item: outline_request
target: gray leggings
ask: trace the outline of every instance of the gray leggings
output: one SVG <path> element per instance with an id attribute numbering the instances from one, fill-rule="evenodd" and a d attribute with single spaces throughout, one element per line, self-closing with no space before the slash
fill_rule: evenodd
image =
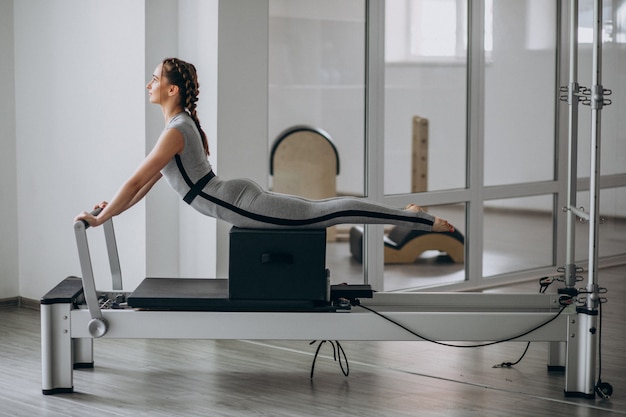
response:
<path id="1" fill-rule="evenodd" d="M 339 197 L 320 200 L 312 200 L 290 195 L 280 194 L 266 191 L 253 181 L 245 179 L 222 180 L 216 176 L 211 179 L 189 204 L 201 213 L 226 221 L 239 228 L 324 228 L 338 224 L 391 224 L 404 226 L 420 230 L 431 231 L 434 219 L 433 215 L 423 212 L 415 212 L 391 208 L 359 198 Z"/>

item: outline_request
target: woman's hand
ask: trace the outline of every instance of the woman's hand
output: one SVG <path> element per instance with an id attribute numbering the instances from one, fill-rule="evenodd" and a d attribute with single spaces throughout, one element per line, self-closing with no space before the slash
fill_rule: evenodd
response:
<path id="1" fill-rule="evenodd" d="M 102 224 L 99 220 L 97 216 L 85 211 L 81 213 L 74 218 L 74 222 L 82 220 L 88 223 L 92 227 L 96 227 Z M 94 211 L 100 209 L 100 211 L 104 209 L 108 204 L 108 202 L 104 201 L 94 206 Z"/>

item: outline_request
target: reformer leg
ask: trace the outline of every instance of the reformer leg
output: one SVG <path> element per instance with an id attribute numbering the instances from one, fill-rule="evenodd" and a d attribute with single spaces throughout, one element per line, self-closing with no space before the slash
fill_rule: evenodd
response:
<path id="1" fill-rule="evenodd" d="M 70 332 L 70 316 L 71 304 L 67 303 L 60 304 L 41 304 L 41 341 L 42 363 L 42 390 L 43 394 L 51 394 L 73 392 L 73 344 Z"/>
<path id="2" fill-rule="evenodd" d="M 567 342 L 549 342 L 548 347 L 548 361 L 547 365 L 548 371 L 553 372 L 561 372 L 565 371 L 565 368 L 567 356 Z"/>
<path id="3" fill-rule="evenodd" d="M 73 353 L 73 368 L 78 369 L 93 368 L 94 364 L 93 357 L 93 338 L 76 338 L 72 339 Z"/>
<path id="4" fill-rule="evenodd" d="M 573 397 L 595 398 L 595 358 L 597 350 L 597 316 L 588 314 L 579 314 L 570 318 L 568 325 L 568 331 L 569 339 L 567 343 L 567 357 L 565 381 L 565 387 L 564 392 L 566 396 Z"/>
<path id="5" fill-rule="evenodd" d="M 73 392 L 73 366 L 80 367 L 93 366 L 92 339 L 71 339 L 71 312 L 83 291 L 81 278 L 75 277 L 67 277 L 41 299 L 40 311 L 41 319 L 42 384 L 42 390 L 44 394 L 51 394 L 69 392 Z"/>

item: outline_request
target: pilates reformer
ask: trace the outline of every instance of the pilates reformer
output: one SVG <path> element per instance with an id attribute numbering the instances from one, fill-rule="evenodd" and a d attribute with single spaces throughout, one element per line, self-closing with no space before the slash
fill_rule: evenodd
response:
<path id="1" fill-rule="evenodd" d="M 82 277 L 67 277 L 41 299 L 42 393 L 47 394 L 73 392 L 73 369 L 94 367 L 93 340 L 98 338 L 193 339 L 409 341 L 424 340 L 447 341 L 539 341 L 557 343 L 561 347 L 550 354 L 548 370 L 565 370 L 565 391 L 567 395 L 582 393 L 589 373 L 579 367 L 585 351 L 577 342 L 577 335 L 585 332 L 570 296 L 553 294 L 415 293 L 372 292 L 368 285 L 329 285 L 327 269 L 309 275 L 287 276 L 301 261 L 293 241 L 315 246 L 325 262 L 325 230 L 253 230 L 232 228 L 231 233 L 231 255 L 239 258 L 230 264 L 229 279 L 146 278 L 132 293 L 124 292 L 113 225 L 111 219 L 103 225 L 112 277 L 112 291 L 96 291 L 87 237 L 87 226 L 81 221 L 74 223 Z M 253 283 L 252 288 L 239 288 L 230 281 L 235 271 L 238 280 Z M 234 271 L 235 265 L 256 263 L 252 270 Z M 257 261 L 245 261 L 234 251 L 243 252 Z M 374 310 L 401 325 L 393 324 L 366 309 Z M 273 273 L 253 271 L 269 264 Z M 279 247 L 266 248 L 262 242 L 278 242 Z M 319 266 L 305 265 L 305 270 L 319 269 Z M 270 293 L 262 291 L 264 286 L 272 287 Z M 419 333 L 420 338 L 406 329 Z M 250 247 L 238 247 L 241 242 Z"/>
<path id="2" fill-rule="evenodd" d="M 282 279 L 272 282 L 273 292 L 268 295 L 262 289 L 269 281 L 254 282 L 252 296 L 230 280 L 208 279 L 146 278 L 133 293 L 124 293 L 112 221 L 103 224 L 111 270 L 113 292 L 100 292 L 96 290 L 84 223 L 78 222 L 74 225 L 83 277 L 67 277 L 41 299 L 42 390 L 45 394 L 73 392 L 73 369 L 94 367 L 93 342 L 96 338 L 239 339 L 394 341 L 540 341 L 549 343 L 547 366 L 550 371 L 564 371 L 564 395 L 595 398 L 596 393 L 606 398 L 612 394 L 612 386 L 595 379 L 598 340 L 598 318 L 603 289 L 597 284 L 599 203 L 599 114 L 610 92 L 602 87 L 600 78 L 602 2 L 596 0 L 594 14 L 594 63 L 593 98 L 589 97 L 591 90 L 580 90 L 577 81 L 577 13 L 571 12 L 570 31 L 570 81 L 565 99 L 570 105 L 569 205 L 564 210 L 568 217 L 568 246 L 566 264 L 561 270 L 565 284 L 558 294 L 408 293 L 373 292 L 366 286 L 329 286 L 327 270 L 305 278 L 310 286 L 300 293 L 302 276 L 277 272 Z M 588 214 L 576 209 L 576 171 L 575 167 L 576 113 L 579 100 L 586 97 L 592 106 L 592 147 L 591 206 Z M 581 291 L 575 289 L 579 271 L 573 256 L 573 223 L 577 217 L 587 220 L 590 226 L 589 277 L 587 288 Z M 289 252 L 289 250 L 261 254 L 261 262 L 276 266 L 300 264 Z M 295 231 L 241 231 L 245 233 L 272 233 L 289 237 Z M 319 231 L 310 231 L 305 240 L 319 241 Z M 256 272 L 244 270 L 244 275 L 258 279 Z M 244 295 L 241 299 L 231 297 L 231 290 Z M 373 310 L 392 320 L 395 324 L 367 310 Z M 572 0 L 572 10 L 577 10 L 577 0 Z"/>

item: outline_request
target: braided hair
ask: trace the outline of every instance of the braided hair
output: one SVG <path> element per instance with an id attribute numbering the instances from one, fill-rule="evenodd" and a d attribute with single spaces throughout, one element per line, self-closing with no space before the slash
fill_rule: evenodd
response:
<path id="1" fill-rule="evenodd" d="M 201 126 L 196 110 L 199 91 L 199 84 L 196 69 L 194 65 L 176 58 L 165 58 L 162 63 L 162 76 L 166 78 L 172 84 L 178 86 L 181 99 L 181 104 L 188 112 L 192 119 L 195 123 L 201 137 L 204 150 L 207 155 L 209 155 L 208 143 L 206 135 Z"/>

